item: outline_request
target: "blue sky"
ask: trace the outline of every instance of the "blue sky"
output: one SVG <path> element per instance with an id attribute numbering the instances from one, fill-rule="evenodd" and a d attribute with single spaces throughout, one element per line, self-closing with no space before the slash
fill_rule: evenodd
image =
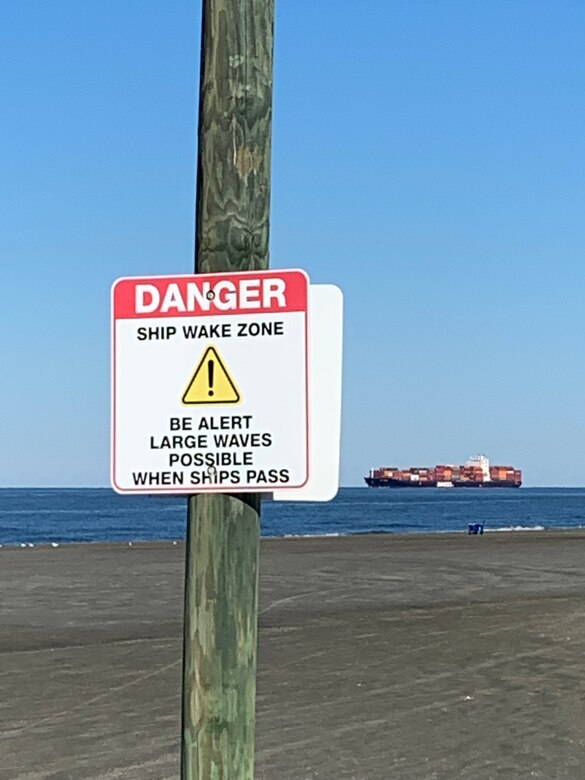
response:
<path id="1" fill-rule="evenodd" d="M 570 1 L 340 0 L 279 0 L 276 27 L 271 248 L 272 267 L 305 267 L 314 282 L 334 282 L 344 289 L 346 308 L 342 484 L 359 484 L 370 466 L 459 462 L 480 450 L 499 463 L 523 467 L 527 485 L 585 485 L 584 363 L 583 358 L 585 267 L 585 98 L 584 4 Z M 0 356 L 0 485 L 107 485 L 109 471 L 109 290 L 116 276 L 181 273 L 192 270 L 195 154 L 200 3 L 183 0 L 102 0 L 98 3 L 24 1 L 4 4 L 0 14 L 0 87 L 3 107 L 0 194 L 2 292 Z"/>

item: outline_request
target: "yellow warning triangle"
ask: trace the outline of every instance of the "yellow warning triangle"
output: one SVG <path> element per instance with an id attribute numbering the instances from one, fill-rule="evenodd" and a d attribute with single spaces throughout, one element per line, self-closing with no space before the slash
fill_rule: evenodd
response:
<path id="1" fill-rule="evenodd" d="M 233 379 L 216 349 L 210 345 L 204 352 L 182 397 L 182 403 L 187 405 L 196 404 L 236 404 L 240 402 L 241 397 Z"/>

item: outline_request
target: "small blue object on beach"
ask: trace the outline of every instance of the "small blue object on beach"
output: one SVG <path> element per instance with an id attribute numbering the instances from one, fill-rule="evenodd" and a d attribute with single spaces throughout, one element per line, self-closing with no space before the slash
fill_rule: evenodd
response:
<path id="1" fill-rule="evenodd" d="M 470 523 L 468 526 L 468 535 L 474 534 L 475 535 L 479 534 L 483 534 L 484 530 L 484 526 L 483 523 Z"/>

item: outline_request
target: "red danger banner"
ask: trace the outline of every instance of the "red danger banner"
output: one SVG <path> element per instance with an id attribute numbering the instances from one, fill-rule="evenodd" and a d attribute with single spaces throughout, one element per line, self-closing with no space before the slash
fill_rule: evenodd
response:
<path id="1" fill-rule="evenodd" d="M 113 310 L 115 319 L 133 319 L 171 317 L 187 317 L 246 314 L 279 313 L 306 311 L 308 296 L 308 278 L 302 270 L 287 270 L 228 274 L 218 274 L 163 277 L 125 278 L 118 280 L 113 287 Z"/>

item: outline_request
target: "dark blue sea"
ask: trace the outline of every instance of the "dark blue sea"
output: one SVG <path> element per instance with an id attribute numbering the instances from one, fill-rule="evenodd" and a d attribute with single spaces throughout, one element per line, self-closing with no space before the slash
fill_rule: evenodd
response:
<path id="1" fill-rule="evenodd" d="M 264 537 L 343 535 L 374 533 L 467 532 L 468 523 L 483 523 L 486 532 L 515 530 L 538 531 L 555 528 L 580 528 L 585 526 L 585 488 L 455 489 L 387 489 L 343 488 L 334 501 L 325 504 L 263 501 L 261 528 Z M 186 526 L 186 499 L 143 496 L 121 496 L 108 489 L 0 489 L 0 545 L 156 540 L 178 540 L 184 538 Z"/>

